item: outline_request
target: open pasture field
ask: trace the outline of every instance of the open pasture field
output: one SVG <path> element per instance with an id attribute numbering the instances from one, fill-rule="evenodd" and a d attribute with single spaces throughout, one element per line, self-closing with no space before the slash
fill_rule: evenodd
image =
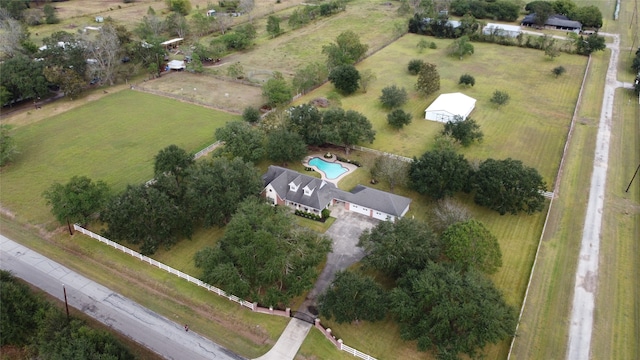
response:
<path id="1" fill-rule="evenodd" d="M 369 54 L 394 40 L 394 24 L 401 24 L 404 30 L 408 20 L 397 15 L 397 4 L 387 5 L 382 2 L 363 0 L 354 0 L 347 3 L 345 11 L 326 18 L 322 18 L 298 29 L 290 31 L 285 19 L 281 23 L 281 28 L 288 31 L 276 38 L 270 39 L 265 30 L 266 24 L 266 19 L 259 19 L 255 21 L 258 36 L 255 46 L 242 52 L 233 54 L 223 59 L 226 63 L 239 61 L 246 69 L 261 71 L 278 71 L 291 78 L 297 69 L 311 62 L 326 62 L 326 56 L 322 54 L 322 47 L 334 41 L 337 36 L 344 31 L 351 30 L 360 36 L 361 42 L 369 45 Z M 291 9 L 274 15 L 281 17 L 287 17 Z M 211 37 L 201 39 L 201 43 L 208 44 Z"/>
<path id="2" fill-rule="evenodd" d="M 105 181 L 116 191 L 120 191 L 129 183 L 137 184 L 150 179 L 153 174 L 153 159 L 158 151 L 173 143 L 194 153 L 214 141 L 214 130 L 228 121 L 239 119 L 236 116 L 184 103 L 174 100 L 129 90 L 124 90 L 40 122 L 16 128 L 14 135 L 20 151 L 14 163 L 2 170 L 0 185 L 2 192 L 2 204 L 16 214 L 21 221 L 37 224 L 51 221 L 51 216 L 40 194 L 54 181 L 65 183 L 74 175 L 85 175 L 92 179 Z"/>
<path id="3" fill-rule="evenodd" d="M 258 108 L 263 105 L 264 101 L 261 87 L 246 85 L 238 82 L 222 80 L 212 76 L 194 74 L 184 71 L 179 72 L 172 72 L 157 79 L 139 84 L 143 90 L 149 90 L 188 101 L 213 107 L 218 109 L 240 114 L 248 106 L 252 106 Z"/>
<path id="4" fill-rule="evenodd" d="M 547 60 L 542 51 L 478 43 L 474 43 L 475 53 L 462 60 L 446 56 L 446 48 L 452 41 L 408 34 L 357 65 L 358 71 L 371 70 L 377 78 L 365 93 L 358 91 L 353 95 L 340 98 L 343 108 L 362 112 L 372 123 L 377 132 L 374 144 L 362 144 L 376 149 L 410 157 L 419 156 L 431 147 L 434 138 L 443 128 L 443 124 L 424 120 L 424 110 L 440 93 L 461 92 L 477 99 L 476 107 L 470 116 L 480 124 L 485 136 L 482 144 L 471 146 L 460 151 L 471 160 L 483 160 L 490 157 L 498 159 L 510 157 L 521 160 L 527 165 L 537 168 L 551 188 L 557 171 L 561 154 L 587 61 L 586 57 L 563 54 L 554 61 Z M 383 88 L 392 85 L 403 87 L 409 92 L 409 101 L 403 108 L 413 114 L 413 122 L 400 131 L 394 130 L 387 125 L 386 118 L 388 111 L 382 108 L 378 99 Z M 409 75 L 405 67 L 411 59 L 419 59 L 436 64 L 441 78 L 441 88 L 439 92 L 426 98 L 418 94 L 414 89 L 417 77 Z M 331 96 L 335 91 L 332 84 L 328 83 L 299 99 L 296 103 L 305 103 L 315 98 Z M 511 101 L 500 109 L 489 102 L 494 90 L 502 90 L 510 93 Z M 476 78 L 476 86 L 469 88 L 463 88 L 457 85 L 460 75 L 469 73 Z M 436 43 L 438 48 L 419 53 L 416 45 L 422 38 Z M 565 66 L 567 73 L 559 78 L 553 76 L 550 70 L 559 65 Z"/>

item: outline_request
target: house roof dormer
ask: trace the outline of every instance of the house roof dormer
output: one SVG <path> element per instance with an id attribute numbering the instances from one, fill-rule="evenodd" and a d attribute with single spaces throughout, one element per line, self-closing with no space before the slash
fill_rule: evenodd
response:
<path id="1" fill-rule="evenodd" d="M 306 196 L 311 196 L 315 189 L 315 187 L 311 188 L 310 189 L 309 184 L 307 184 L 303 189 L 305 197 Z"/>
<path id="2" fill-rule="evenodd" d="M 288 184 L 289 186 L 289 190 L 293 192 L 297 192 L 300 185 L 294 183 L 296 182 L 292 181 Z"/>

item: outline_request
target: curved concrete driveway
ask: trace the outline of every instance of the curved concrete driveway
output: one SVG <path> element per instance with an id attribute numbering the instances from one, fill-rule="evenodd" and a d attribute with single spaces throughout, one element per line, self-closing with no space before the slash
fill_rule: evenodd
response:
<path id="1" fill-rule="evenodd" d="M 168 359 L 178 359 L 201 360 L 209 359 L 222 360 L 238 360 L 243 358 L 216 344 L 192 331 L 186 332 L 181 324 L 177 324 L 121 295 L 78 274 L 56 262 L 5 237 L 0 234 L 0 268 L 10 271 L 16 276 L 28 282 L 63 301 L 64 299 L 62 284 L 65 286 L 69 305 L 80 310 L 162 356 Z"/>

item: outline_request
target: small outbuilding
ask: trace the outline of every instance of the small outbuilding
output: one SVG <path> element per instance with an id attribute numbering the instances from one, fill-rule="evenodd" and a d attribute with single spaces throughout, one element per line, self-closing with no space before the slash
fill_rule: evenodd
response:
<path id="1" fill-rule="evenodd" d="M 476 99 L 473 98 L 459 92 L 455 93 L 441 94 L 425 111 L 425 119 L 445 123 L 453 120 L 456 115 L 460 116 L 462 119 L 466 119 L 475 107 Z"/>
<path id="2" fill-rule="evenodd" d="M 483 35 L 491 35 L 515 38 L 522 33 L 520 26 L 514 25 L 501 24 L 493 23 L 487 23 L 483 30 L 482 29 Z"/>
<path id="3" fill-rule="evenodd" d="M 185 62 L 181 60 L 173 60 L 169 62 L 167 66 L 169 69 L 170 70 L 184 70 L 186 67 Z"/>

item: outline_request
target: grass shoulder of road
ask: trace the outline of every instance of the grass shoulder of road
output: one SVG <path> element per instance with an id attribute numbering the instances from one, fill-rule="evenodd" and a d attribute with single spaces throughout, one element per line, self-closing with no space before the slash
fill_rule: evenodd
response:
<path id="1" fill-rule="evenodd" d="M 566 156 L 563 173 L 538 255 L 538 261 L 531 281 L 529 293 L 511 355 L 513 359 L 545 359 L 562 357 L 566 350 L 577 259 L 580 245 L 592 171 L 596 137 L 602 103 L 604 83 L 610 53 L 606 52 L 593 55 L 590 70 L 574 130 Z"/>
<path id="2" fill-rule="evenodd" d="M 594 314 L 594 332 L 592 346 L 592 357 L 599 359 L 634 359 L 640 354 L 640 267 L 638 256 L 640 249 L 640 178 L 636 177 L 627 193 L 626 190 L 640 161 L 640 107 L 637 96 L 628 90 L 617 89 L 613 117 L 611 144 L 608 169 L 606 198 L 600 247 L 600 262 L 597 289 L 596 306 Z"/>
<path id="3" fill-rule="evenodd" d="M 188 323 L 193 330 L 229 349 L 246 357 L 256 357 L 264 353 L 273 345 L 284 329 L 289 319 L 250 312 L 237 304 L 177 277 L 144 263 L 132 257 L 79 234 L 72 237 L 61 231 L 43 238 L 32 233 L 37 230 L 29 226 L 23 226 L 2 216 L 0 220 L 0 230 L 2 234 L 23 244 L 102 284 L 107 287 L 178 323 Z"/>

